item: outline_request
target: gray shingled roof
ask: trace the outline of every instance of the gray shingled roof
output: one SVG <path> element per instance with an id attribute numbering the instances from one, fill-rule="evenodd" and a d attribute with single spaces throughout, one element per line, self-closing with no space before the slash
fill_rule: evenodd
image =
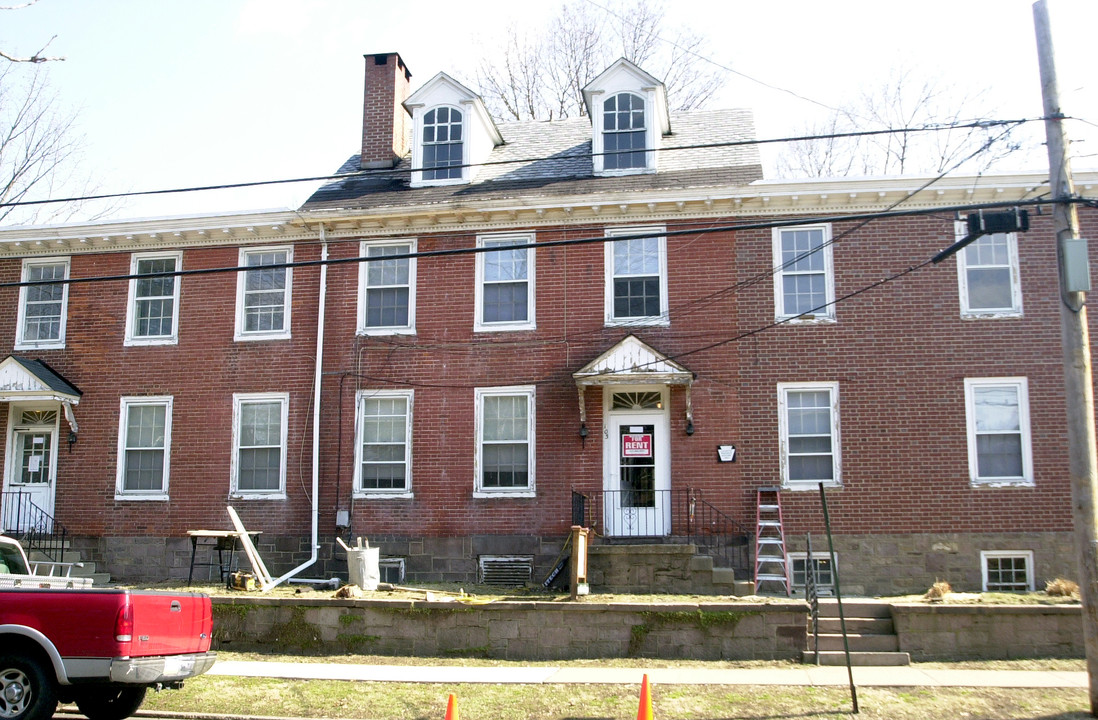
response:
<path id="1" fill-rule="evenodd" d="M 588 117 L 548 122 L 523 122 L 498 125 L 506 144 L 493 149 L 487 164 L 476 169 L 469 184 L 415 188 L 409 187 L 410 158 L 406 157 L 393 170 L 370 173 L 325 184 L 306 201 L 302 210 L 377 208 L 515 198 L 712 187 L 747 184 L 762 177 L 758 146 L 750 145 L 674 150 L 670 148 L 726 143 L 754 139 L 753 119 L 749 110 L 716 110 L 671 114 L 672 135 L 662 138 L 657 173 L 606 177 L 593 176 L 591 154 L 591 125 Z M 358 152 L 345 161 L 338 174 L 359 172 Z"/>
<path id="2" fill-rule="evenodd" d="M 45 361 L 28 358 L 12 354 L 10 357 L 50 389 L 61 394 L 80 397 L 82 392 L 49 366 Z"/>

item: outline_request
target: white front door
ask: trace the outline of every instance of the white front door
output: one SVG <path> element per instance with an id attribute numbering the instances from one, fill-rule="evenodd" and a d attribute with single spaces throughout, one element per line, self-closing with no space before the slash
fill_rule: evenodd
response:
<path id="1" fill-rule="evenodd" d="M 608 408 L 604 437 L 604 455 L 605 525 L 608 536 L 625 537 L 656 537 L 671 535 L 670 460 L 669 425 L 665 390 L 644 391 L 608 390 Z"/>
<path id="2" fill-rule="evenodd" d="M 4 502 L 2 510 L 3 529 L 20 532 L 35 529 L 45 532 L 51 532 L 54 500 L 59 411 L 53 410 L 31 410 L 15 407 L 11 411 L 4 490 Z"/>

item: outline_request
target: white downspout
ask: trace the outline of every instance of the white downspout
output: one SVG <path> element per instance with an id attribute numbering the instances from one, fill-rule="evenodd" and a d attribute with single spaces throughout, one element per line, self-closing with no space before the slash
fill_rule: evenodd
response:
<path id="1" fill-rule="evenodd" d="M 263 592 L 270 590 L 316 563 L 319 552 L 319 476 L 320 408 L 323 359 L 325 311 L 326 305 L 326 283 L 328 250 L 324 225 L 322 223 L 319 227 L 319 238 L 322 243 L 319 288 L 316 352 L 314 376 L 313 409 L 313 436 L 311 466 L 311 484 L 312 488 L 311 503 L 311 556 L 307 561 L 274 580 Z"/>

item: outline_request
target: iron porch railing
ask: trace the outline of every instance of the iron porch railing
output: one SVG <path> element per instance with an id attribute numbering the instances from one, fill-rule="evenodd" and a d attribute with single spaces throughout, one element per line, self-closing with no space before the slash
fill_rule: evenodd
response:
<path id="1" fill-rule="evenodd" d="M 572 490 L 572 524 L 592 528 L 598 535 L 611 540 L 636 539 L 651 542 L 688 542 L 696 546 L 699 553 L 713 557 L 716 565 L 736 570 L 736 578 L 749 578 L 751 571 L 750 531 L 701 497 L 698 491 L 687 488 L 676 490 L 652 490 L 600 491 L 585 493 Z"/>
<path id="2" fill-rule="evenodd" d="M 31 494 L 21 490 L 0 492 L 0 532 L 21 541 L 28 550 L 38 551 L 47 557 L 50 562 L 61 562 L 67 545 L 67 531 L 65 527 L 32 501 Z"/>

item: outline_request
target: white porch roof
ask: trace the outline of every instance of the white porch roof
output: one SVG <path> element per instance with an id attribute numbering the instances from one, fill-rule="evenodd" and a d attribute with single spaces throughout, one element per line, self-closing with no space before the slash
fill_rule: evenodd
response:
<path id="1" fill-rule="evenodd" d="M 664 384 L 691 385 L 694 379 L 694 373 L 640 340 L 633 335 L 629 335 L 572 375 L 580 389 L 592 385 L 641 384 Z"/>

